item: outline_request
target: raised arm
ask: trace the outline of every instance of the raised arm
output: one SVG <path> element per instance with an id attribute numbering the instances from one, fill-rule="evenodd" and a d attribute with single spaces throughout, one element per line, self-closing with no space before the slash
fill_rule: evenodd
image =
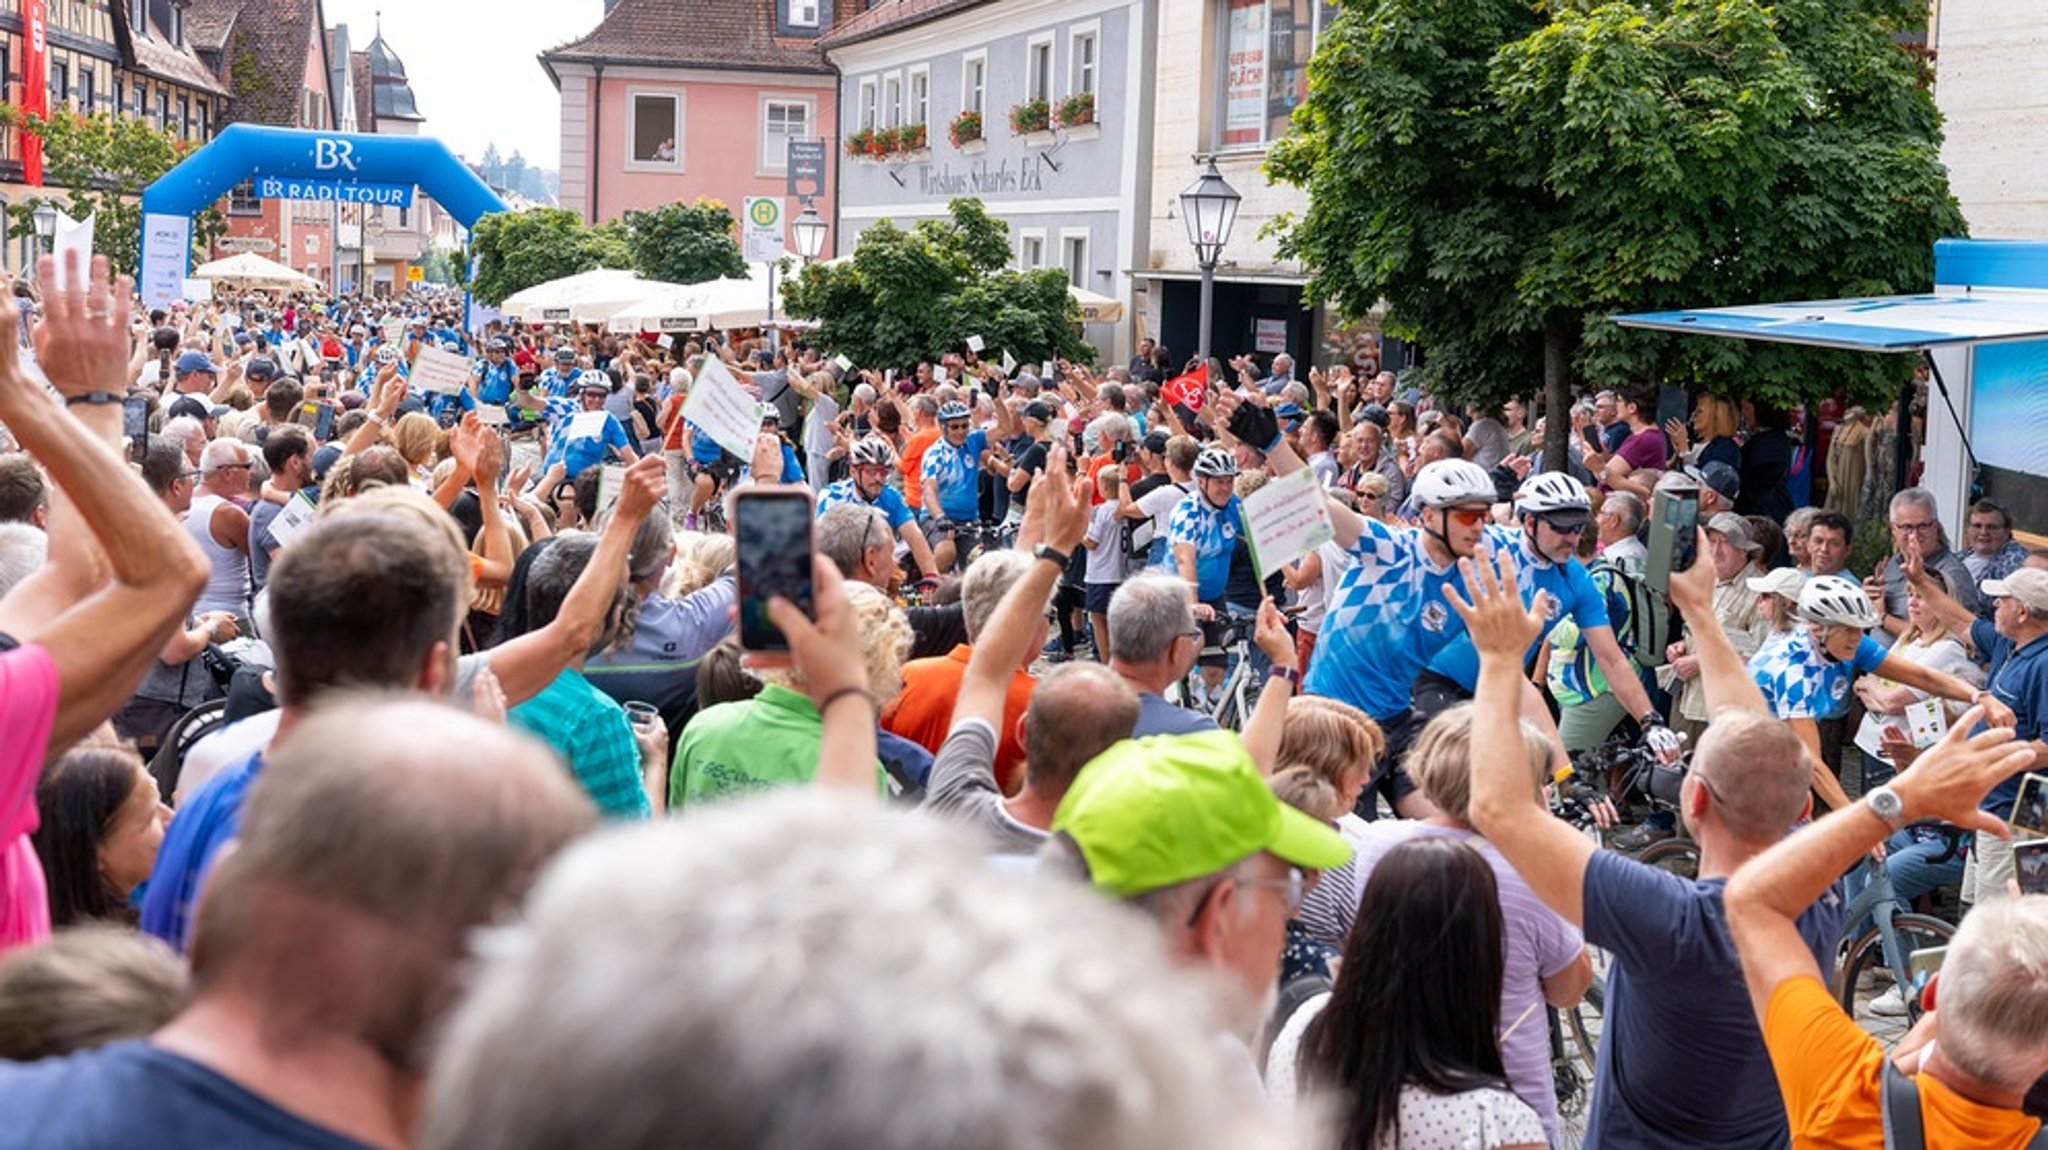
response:
<path id="1" fill-rule="evenodd" d="M 604 616 L 619 585 L 625 580 L 632 539 L 667 487 L 664 461 L 652 456 L 628 468 L 625 483 L 590 561 L 565 597 L 555 619 L 547 625 L 490 649 L 490 668 L 501 682 L 508 706 L 517 705 L 545 688 L 574 657 L 589 651 L 602 629 Z"/>
<path id="2" fill-rule="evenodd" d="M 822 738 L 814 785 L 875 796 L 878 755 L 877 720 L 878 704 L 869 689 L 854 610 L 838 567 L 825 555 L 813 555 L 815 623 L 787 599 L 777 596 L 767 604 L 770 618 L 789 640 L 791 662 L 803 677 L 811 701 L 821 714 Z"/>
<path id="3" fill-rule="evenodd" d="M 1289 702 L 1294 694 L 1294 683 L 1299 680 L 1298 649 L 1286 628 L 1285 619 L 1270 596 L 1261 600 L 1256 619 L 1254 641 L 1275 667 L 1293 673 L 1292 677 L 1276 676 L 1266 681 L 1251 715 L 1241 730 L 1241 742 L 1262 774 L 1269 777 L 1281 765 L 1277 761 L 1283 736 Z"/>
<path id="4" fill-rule="evenodd" d="M 1473 598 L 1469 604 L 1448 586 L 1445 595 L 1464 619 L 1481 661 L 1472 717 L 1470 814 L 1474 827 L 1492 843 L 1546 904 L 1573 924 L 1583 923 L 1583 886 L 1595 843 L 1546 811 L 1531 778 L 1522 739 L 1506 734 L 1517 730 L 1523 688 L 1522 655 L 1544 626 L 1548 595 L 1539 592 L 1534 603 L 1524 607 L 1511 564 L 1489 556 L 1482 561 L 1460 560 L 1465 583 Z"/>
<path id="5" fill-rule="evenodd" d="M 1883 841 L 1893 829 L 1862 802 L 1831 813 L 1750 861 L 1730 878 L 1723 899 L 1756 1014 L 1761 1022 L 1778 985 L 1795 977 L 1823 977 L 1798 929 L 1797 918 L 1830 888 L 1837 877 Z M 2011 743 L 2012 730 L 1992 727 L 1973 737 L 1968 734 L 1983 715 L 1973 708 L 1932 748 L 1888 784 L 1901 800 L 1905 820 L 1936 819 L 2006 838 L 2010 833 L 1997 817 L 1979 809 L 1980 800 L 1996 783 L 2028 767 L 2033 752 Z"/>
<path id="6" fill-rule="evenodd" d="M 1277 478 L 1306 468 L 1306 464 L 1279 433 L 1276 419 L 1266 407 L 1262 396 L 1242 397 L 1227 389 L 1217 388 L 1212 391 L 1210 402 L 1215 407 L 1218 425 L 1229 425 L 1236 437 L 1265 452 L 1267 465 Z M 1336 541 L 1347 550 L 1354 546 L 1365 529 L 1362 516 L 1335 499 L 1326 499 L 1327 506 Z"/>
<path id="7" fill-rule="evenodd" d="M 1049 560 L 1037 559 L 1002 599 L 972 650 L 952 714 L 952 726 L 970 717 L 985 720 L 1000 738 L 1008 690 L 1017 669 L 1034 654 L 1030 644 L 1063 568 Z M 1055 446 L 1050 454 L 1051 464 L 1032 480 L 1030 495 L 1031 506 L 1044 522 L 1045 542 L 1055 550 L 1070 553 L 1088 529 L 1089 509 L 1085 478 L 1066 476 L 1064 447 Z"/>
<path id="8" fill-rule="evenodd" d="M 1714 575 L 1711 564 L 1702 560 L 1708 554 L 1705 533 L 1701 530 L 1697 548 L 1702 559 L 1685 572 L 1672 574 L 1669 595 L 1690 629 L 1690 653 L 1698 659 L 1700 677 L 1710 718 L 1730 710 L 1743 710 L 1768 714 L 1769 708 L 1746 663 L 1725 632 L 1713 607 Z"/>
<path id="9" fill-rule="evenodd" d="M 111 581 L 27 637 L 49 650 L 59 672 L 60 700 L 48 747 L 59 753 L 113 713 L 132 693 L 155 656 L 182 621 L 207 578 L 208 566 L 197 548 L 160 501 L 118 457 L 23 372 L 16 356 L 18 309 L 0 309 L 0 418 L 74 503 L 109 565 Z M 79 380 L 93 380 L 93 390 L 124 391 L 125 345 L 132 282 L 125 277 L 110 285 L 105 257 L 95 257 L 89 283 L 74 264 L 68 288 L 45 293 L 45 331 L 39 343 L 43 372 L 75 389 Z M 44 284 L 54 283 L 54 262 L 46 256 L 39 267 Z"/>

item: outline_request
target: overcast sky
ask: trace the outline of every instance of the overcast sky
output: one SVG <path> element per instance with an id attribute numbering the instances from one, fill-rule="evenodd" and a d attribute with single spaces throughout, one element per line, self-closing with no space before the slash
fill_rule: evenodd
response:
<path id="1" fill-rule="evenodd" d="M 403 62 L 424 120 L 423 133 L 438 137 L 464 158 L 477 160 L 494 140 L 505 157 L 518 149 L 531 164 L 551 169 L 559 165 L 559 101 L 557 91 L 536 58 L 541 51 L 579 37 L 595 26 L 603 12 L 602 0 L 556 0 L 550 3 L 512 3 L 507 0 L 415 0 L 393 4 L 382 0 L 322 0 L 327 25 L 348 24 L 352 49 L 362 51 L 375 34 L 381 9 L 384 39 Z"/>

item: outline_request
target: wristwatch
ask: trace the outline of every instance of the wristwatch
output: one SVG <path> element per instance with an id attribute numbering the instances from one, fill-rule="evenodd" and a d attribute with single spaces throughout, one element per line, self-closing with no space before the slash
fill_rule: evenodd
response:
<path id="1" fill-rule="evenodd" d="M 1041 543 L 1034 548 L 1032 553 L 1035 559 L 1051 561 L 1063 569 L 1069 566 L 1071 562 L 1071 556 L 1045 543 Z"/>
<path id="2" fill-rule="evenodd" d="M 1865 793 L 1864 799 L 1870 810 L 1884 821 L 1894 830 L 1902 829 L 1906 822 L 1905 811 L 1903 801 L 1893 789 L 1888 786 L 1881 786 Z"/>
<path id="3" fill-rule="evenodd" d="M 109 390 L 92 390 L 81 394 L 68 397 L 65 401 L 66 406 L 119 404 L 124 402 L 124 396 Z"/>

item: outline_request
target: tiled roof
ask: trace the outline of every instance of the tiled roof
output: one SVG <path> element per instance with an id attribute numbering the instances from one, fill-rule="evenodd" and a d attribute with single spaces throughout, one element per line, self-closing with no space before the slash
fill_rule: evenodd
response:
<path id="1" fill-rule="evenodd" d="M 882 0 L 872 8 L 836 25 L 821 40 L 821 45 L 828 50 L 860 42 L 936 19 L 954 12 L 986 4 L 992 0 Z"/>
<path id="2" fill-rule="evenodd" d="M 234 97 L 229 114 L 230 121 L 284 127 L 296 127 L 300 113 L 302 85 L 299 80 L 305 69 L 307 54 L 316 34 L 324 36 L 317 0 L 187 0 L 187 41 L 216 60 Z"/>
<path id="3" fill-rule="evenodd" d="M 145 31 L 132 28 L 129 22 L 129 5 L 114 5 L 116 44 L 126 47 L 135 68 L 148 74 L 179 84 L 211 93 L 227 94 L 227 87 L 197 56 L 189 45 L 183 48 L 173 47 L 152 24 Z"/>
<path id="4" fill-rule="evenodd" d="M 376 133 L 376 119 L 371 87 L 371 69 L 368 53 L 360 50 L 351 53 L 348 62 L 356 104 L 357 131 L 364 133 Z"/>
<path id="5" fill-rule="evenodd" d="M 778 36 L 774 23 L 776 0 L 694 0 L 686 5 L 675 0 L 619 0 L 592 31 L 582 37 L 541 53 L 540 60 L 552 76 L 554 61 L 773 71 L 792 73 L 830 73 L 816 39 Z M 840 10 L 853 9 L 852 0 L 840 0 Z"/>

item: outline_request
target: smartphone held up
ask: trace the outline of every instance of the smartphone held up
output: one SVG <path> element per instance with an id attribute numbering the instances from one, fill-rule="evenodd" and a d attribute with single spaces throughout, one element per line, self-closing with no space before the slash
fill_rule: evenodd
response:
<path id="1" fill-rule="evenodd" d="M 731 519 L 735 538 L 740 642 L 743 650 L 758 653 L 785 653 L 790 649 L 786 636 L 768 618 L 768 602 L 777 595 L 789 601 L 807 616 L 815 618 L 813 567 L 815 514 L 812 494 L 805 486 L 779 485 L 744 488 L 734 492 Z"/>
<path id="2" fill-rule="evenodd" d="M 1669 478 L 1654 491 L 1645 579 L 1651 588 L 1661 593 L 1668 592 L 1671 575 L 1689 570 L 1698 557 L 1699 489 L 1692 481 Z"/>

